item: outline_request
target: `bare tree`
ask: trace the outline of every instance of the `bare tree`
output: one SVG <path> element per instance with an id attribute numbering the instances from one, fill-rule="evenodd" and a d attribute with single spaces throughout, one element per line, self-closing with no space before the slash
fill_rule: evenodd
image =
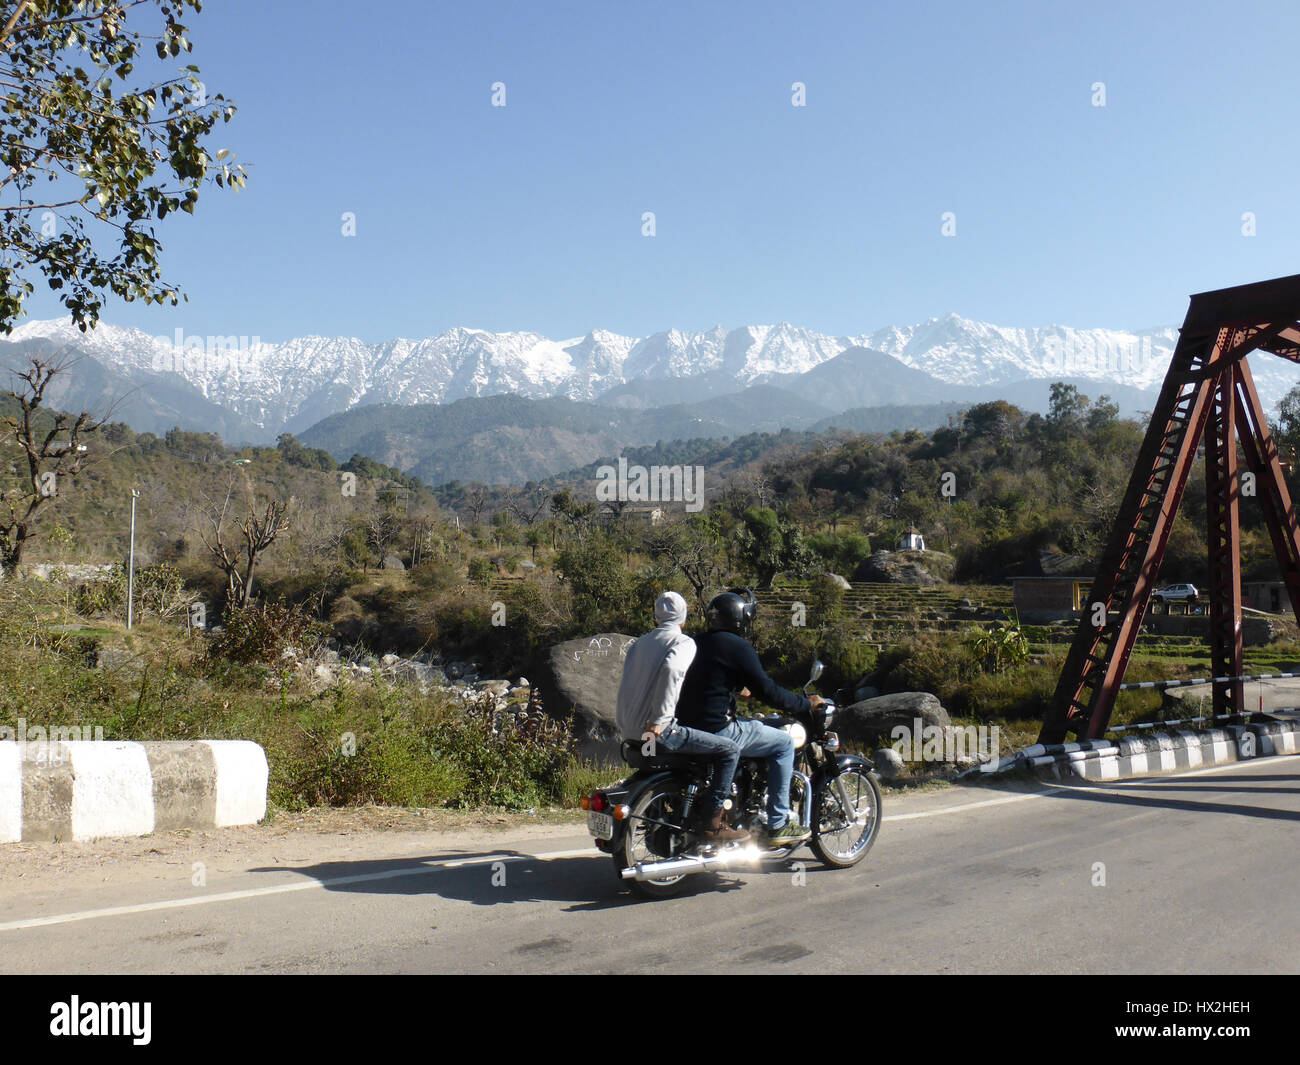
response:
<path id="1" fill-rule="evenodd" d="M 464 498 L 466 505 L 472 514 L 472 525 L 477 527 L 482 512 L 488 502 L 488 495 L 484 487 L 477 485 L 466 490 Z"/>
<path id="2" fill-rule="evenodd" d="M 6 580 L 14 576 L 28 542 L 34 538 L 37 514 L 61 495 L 63 485 L 80 473 L 86 460 L 85 438 L 102 427 L 103 421 L 84 411 L 76 415 L 50 409 L 42 410 L 51 381 L 66 368 L 59 356 L 32 356 L 28 368 L 16 374 L 23 387 L 0 391 L 0 401 L 8 398 L 19 410 L 0 416 L 0 445 L 15 446 L 22 452 L 20 486 L 0 490 L 0 567 Z"/>
<path id="3" fill-rule="evenodd" d="M 665 523 L 651 528 L 642 541 L 652 557 L 664 560 L 681 573 L 691 585 L 701 609 L 707 604 L 707 592 L 718 585 L 724 572 L 721 538 L 712 524 L 706 520 L 690 519 Z"/>
<path id="4" fill-rule="evenodd" d="M 521 492 L 511 494 L 507 500 L 506 505 L 510 512 L 526 527 L 532 527 L 550 503 L 550 495 L 540 490 L 535 490 L 531 493 Z"/>
<path id="5" fill-rule="evenodd" d="M 254 573 L 259 558 L 281 534 L 289 530 L 293 500 L 269 499 L 260 508 L 250 485 L 245 513 L 232 516 L 231 505 L 235 479 L 233 473 L 220 508 L 210 504 L 205 513 L 210 530 L 202 534 L 203 541 L 227 579 L 226 605 L 229 610 L 246 607 L 253 599 Z M 235 530 L 227 529 L 228 520 Z"/>

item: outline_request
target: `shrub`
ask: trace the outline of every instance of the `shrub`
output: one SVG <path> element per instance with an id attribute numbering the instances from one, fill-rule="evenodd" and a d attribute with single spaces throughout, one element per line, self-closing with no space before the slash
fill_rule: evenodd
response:
<path id="1" fill-rule="evenodd" d="M 468 566 L 468 578 L 470 582 L 485 587 L 489 585 L 495 573 L 495 568 L 487 557 L 479 556 L 471 560 Z"/>
<path id="2" fill-rule="evenodd" d="M 187 591 L 182 574 L 170 564 L 160 563 L 138 568 L 135 572 L 133 590 L 135 603 L 134 612 L 138 618 L 147 614 L 165 618 L 183 615 L 194 596 Z M 106 580 L 87 581 L 77 587 L 75 595 L 75 608 L 78 614 L 89 617 L 112 614 L 125 616 L 128 579 L 127 568 L 119 564 L 114 566 Z"/>
<path id="3" fill-rule="evenodd" d="M 410 571 L 410 579 L 416 587 L 430 591 L 446 591 L 460 586 L 464 580 L 456 566 L 444 561 L 433 561 L 422 563 Z"/>
<path id="4" fill-rule="evenodd" d="M 249 664 L 274 665 L 278 663 L 285 648 L 308 641 L 313 642 L 323 634 L 320 626 L 299 609 L 282 601 L 228 610 L 223 618 L 224 631 L 213 638 L 208 650 L 210 659 L 245 665 Z"/>

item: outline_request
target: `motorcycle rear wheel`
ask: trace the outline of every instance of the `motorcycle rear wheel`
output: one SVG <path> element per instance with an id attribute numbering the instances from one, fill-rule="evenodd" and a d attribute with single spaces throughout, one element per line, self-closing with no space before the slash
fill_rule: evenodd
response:
<path id="1" fill-rule="evenodd" d="M 613 859 L 621 877 L 622 869 L 633 867 L 638 863 L 677 857 L 682 853 L 683 835 L 655 825 L 647 824 L 638 818 L 645 817 L 671 824 L 680 823 L 681 785 L 675 781 L 663 781 L 644 790 L 633 802 L 629 823 Z M 682 889 L 687 873 L 656 880 L 627 880 L 636 893 L 649 898 L 671 897 Z"/>
<path id="2" fill-rule="evenodd" d="M 839 775 L 859 815 L 868 814 L 860 825 L 849 824 L 835 792 L 834 782 L 829 778 L 822 781 L 817 789 L 817 805 L 814 811 L 811 848 L 821 861 L 837 868 L 849 868 L 860 862 L 871 848 L 878 834 L 881 821 L 881 794 L 878 786 L 868 771 L 850 767 Z"/>

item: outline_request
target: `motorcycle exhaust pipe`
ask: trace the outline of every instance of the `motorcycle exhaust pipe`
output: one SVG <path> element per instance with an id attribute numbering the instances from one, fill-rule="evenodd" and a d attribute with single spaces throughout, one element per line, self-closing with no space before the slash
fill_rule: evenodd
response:
<path id="1" fill-rule="evenodd" d="M 688 856 L 651 862 L 642 862 L 621 871 L 622 879 L 640 881 L 657 880 L 672 876 L 690 875 L 696 873 L 725 871 L 740 866 L 759 865 L 768 855 L 757 847 L 751 846 L 709 856 Z"/>

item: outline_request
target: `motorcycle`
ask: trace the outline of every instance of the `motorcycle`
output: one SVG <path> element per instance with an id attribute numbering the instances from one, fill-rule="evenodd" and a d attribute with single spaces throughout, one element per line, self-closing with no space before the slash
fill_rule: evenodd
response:
<path id="1" fill-rule="evenodd" d="M 827 701 L 817 709 L 794 715 L 770 715 L 758 720 L 789 733 L 795 745 L 795 764 L 791 782 L 790 809 L 812 836 L 792 845 L 767 850 L 750 841 L 711 845 L 690 828 L 692 813 L 704 796 L 709 763 L 699 755 L 660 752 L 631 740 L 622 744 L 623 759 L 636 772 L 618 784 L 598 790 L 580 801 L 597 848 L 612 856 L 617 876 L 645 898 L 671 897 L 683 888 L 686 877 L 699 873 L 761 868 L 786 862 L 805 842 L 823 863 L 835 868 L 851 868 L 863 860 L 878 835 L 881 819 L 881 794 L 870 759 L 841 752 L 838 735 L 829 729 L 836 712 L 835 702 Z M 767 759 L 742 757 L 724 809 L 731 824 L 757 835 L 766 824 Z M 823 664 L 816 660 L 802 692 L 822 674 Z"/>

